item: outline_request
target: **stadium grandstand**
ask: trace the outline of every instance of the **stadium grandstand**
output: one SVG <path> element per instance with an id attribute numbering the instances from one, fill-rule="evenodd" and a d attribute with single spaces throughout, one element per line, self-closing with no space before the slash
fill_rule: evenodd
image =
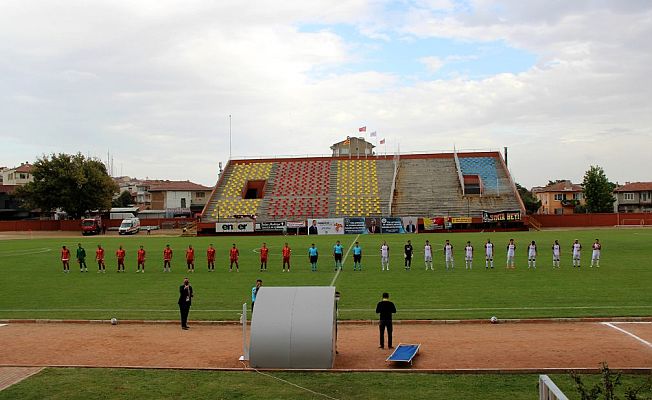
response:
<path id="1" fill-rule="evenodd" d="M 431 216 L 482 218 L 484 212 L 497 212 L 514 209 L 525 215 L 524 207 L 501 153 L 497 151 L 481 152 L 453 152 L 446 153 L 378 155 L 370 154 L 321 156 L 317 157 L 287 158 L 235 159 L 229 161 L 221 175 L 202 213 L 202 224 L 236 220 L 245 217 L 252 217 L 257 221 L 305 221 L 313 218 L 356 217 Z"/>

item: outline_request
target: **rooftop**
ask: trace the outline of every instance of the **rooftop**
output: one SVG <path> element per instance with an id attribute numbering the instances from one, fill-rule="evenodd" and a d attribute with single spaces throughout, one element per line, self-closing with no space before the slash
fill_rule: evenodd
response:
<path id="1" fill-rule="evenodd" d="M 213 189 L 193 182 L 187 181 L 161 181 L 159 182 L 153 183 L 149 190 L 150 192 L 159 191 L 209 191 Z"/>
<path id="2" fill-rule="evenodd" d="M 626 184 L 619 187 L 614 190 L 616 192 L 627 192 L 648 191 L 652 191 L 652 182 L 634 182 L 630 183 L 626 183 Z"/>
<path id="3" fill-rule="evenodd" d="M 563 181 L 559 182 L 548 185 L 544 187 L 533 188 L 533 192 L 537 193 L 548 192 L 583 192 L 583 187 L 578 184 L 574 184 L 568 180 Z"/>

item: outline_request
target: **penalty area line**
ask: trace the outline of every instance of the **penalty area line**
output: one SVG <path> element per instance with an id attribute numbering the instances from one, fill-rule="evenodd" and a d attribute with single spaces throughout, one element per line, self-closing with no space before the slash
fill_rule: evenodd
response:
<path id="1" fill-rule="evenodd" d="M 351 243 L 347 251 L 342 260 L 342 264 L 343 266 L 345 262 L 350 252 L 350 251 L 355 243 L 359 238 L 360 234 L 358 234 L 354 240 Z M 341 271 L 342 270 L 338 268 L 338 269 L 330 284 L 330 286 L 334 286 L 335 283 Z"/>
<path id="2" fill-rule="evenodd" d="M 603 322 L 600 324 L 610 327 L 619 331 L 635 339 L 644 344 L 650 348 L 652 348 L 652 343 L 649 342 L 630 332 L 626 330 L 616 326 L 613 324 L 609 322 Z"/>

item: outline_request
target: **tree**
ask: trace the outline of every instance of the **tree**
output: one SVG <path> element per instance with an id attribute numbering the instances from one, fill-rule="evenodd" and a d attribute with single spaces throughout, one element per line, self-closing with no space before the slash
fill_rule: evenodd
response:
<path id="1" fill-rule="evenodd" d="M 80 153 L 73 155 L 60 153 L 41 157 L 33 165 L 32 174 L 35 180 L 17 190 L 17 195 L 29 208 L 40 208 L 45 211 L 50 211 L 60 208 L 73 218 L 79 218 L 85 215 L 88 211 L 97 209 L 102 210 L 111 208 L 111 200 L 118 187 L 108 174 L 105 165 L 98 159 L 85 157 Z"/>
<path id="2" fill-rule="evenodd" d="M 541 201 L 536 198 L 531 191 L 520 185 L 521 184 L 515 183 L 516 187 L 519 194 L 524 204 L 527 214 L 533 214 L 537 212 L 541 206 Z"/>
<path id="3" fill-rule="evenodd" d="M 598 166 L 591 166 L 589 170 L 585 173 L 583 183 L 583 190 L 586 203 L 586 209 L 588 213 L 607 212 L 613 212 L 613 205 L 614 201 L 613 192 L 615 185 L 608 180 L 602 168 Z"/>
<path id="4" fill-rule="evenodd" d="M 112 201 L 112 206 L 115 207 L 126 207 L 132 204 L 133 199 L 129 191 L 125 190 L 118 197 Z"/>

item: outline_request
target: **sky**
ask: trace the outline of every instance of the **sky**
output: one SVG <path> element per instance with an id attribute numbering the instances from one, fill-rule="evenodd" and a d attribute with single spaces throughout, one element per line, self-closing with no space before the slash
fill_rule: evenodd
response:
<path id="1" fill-rule="evenodd" d="M 578 183 L 591 165 L 601 165 L 611 182 L 652 181 L 652 134 L 652 2 L 645 0 L 516 0 L 294 1 L 261 1 L 77 0 L 40 1 L 4 0 L 0 3 L 0 166 L 13 167 L 52 153 L 80 153 L 105 160 L 111 153 L 114 174 L 141 178 L 191 180 L 211 187 L 217 180 L 218 164 L 231 158 L 329 154 L 331 144 L 355 135 L 362 126 L 387 142 L 376 149 L 379 153 L 467 150 L 501 150 L 507 145 L 509 168 L 515 180 L 527 187 L 545 185 L 549 180 L 568 179 Z"/>

